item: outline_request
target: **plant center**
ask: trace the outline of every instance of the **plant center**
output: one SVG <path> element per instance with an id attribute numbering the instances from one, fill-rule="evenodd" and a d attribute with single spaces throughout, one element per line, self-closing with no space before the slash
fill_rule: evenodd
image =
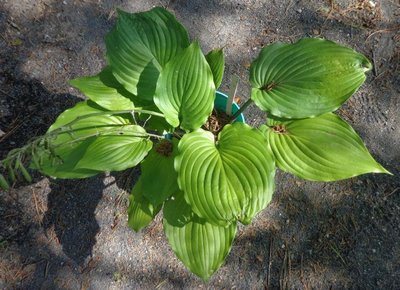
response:
<path id="1" fill-rule="evenodd" d="M 163 156 L 168 157 L 170 157 L 172 154 L 173 150 L 173 146 L 172 142 L 171 142 L 167 140 L 162 140 L 158 145 L 156 149 L 156 152 Z"/>
<path id="2" fill-rule="evenodd" d="M 287 133 L 287 129 L 286 129 L 285 125 L 281 124 L 277 125 L 276 125 L 272 127 L 272 129 L 274 132 L 275 133 L 281 134 L 285 134 Z"/>
<path id="3" fill-rule="evenodd" d="M 261 90 L 269 92 L 274 89 L 277 85 L 273 80 L 271 83 L 267 84 L 260 88 Z"/>
<path id="4" fill-rule="evenodd" d="M 225 125 L 231 123 L 231 117 L 224 112 L 221 112 L 214 109 L 212 113 L 203 127 L 214 134 L 214 136 L 217 136 L 220 131 L 222 130 Z"/>

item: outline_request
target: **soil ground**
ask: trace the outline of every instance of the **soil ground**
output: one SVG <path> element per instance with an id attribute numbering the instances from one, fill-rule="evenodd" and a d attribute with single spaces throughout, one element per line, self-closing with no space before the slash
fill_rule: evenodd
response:
<path id="1" fill-rule="evenodd" d="M 10 193 L 0 192 L 0 289 L 400 289 L 400 77 L 400 3 L 396 0 L 353 1 L 337 0 L 262 0 L 226 1 L 182 0 L 159 1 L 101 0 L 1 0 L 0 5 L 0 160 L 10 149 L 22 146 L 31 138 L 43 133 L 61 112 L 84 97 L 66 83 L 70 78 L 98 73 L 105 64 L 103 38 L 115 22 L 115 7 L 135 12 L 162 5 L 170 9 L 187 28 L 192 38 L 199 40 L 204 51 L 224 46 L 227 66 L 222 91 L 228 91 L 231 76 L 235 74 L 240 78 L 239 96 L 245 101 L 249 91 L 248 75 L 249 65 L 263 47 L 275 41 L 292 42 L 303 37 L 325 37 L 362 52 L 374 63 L 374 69 L 362 87 L 339 112 L 359 133 L 374 157 L 395 175 L 366 175 L 340 182 L 326 183 L 306 182 L 282 172 L 277 173 L 277 186 L 272 202 L 249 226 L 241 227 L 226 262 L 207 284 L 188 272 L 166 243 L 160 216 L 145 230 L 136 234 L 127 227 L 127 193 L 137 178 L 138 170 L 102 175 L 84 180 L 54 180 L 35 174 L 33 184 L 16 183 Z M 251 106 L 245 117 L 252 124 L 260 124 L 265 116 Z"/>

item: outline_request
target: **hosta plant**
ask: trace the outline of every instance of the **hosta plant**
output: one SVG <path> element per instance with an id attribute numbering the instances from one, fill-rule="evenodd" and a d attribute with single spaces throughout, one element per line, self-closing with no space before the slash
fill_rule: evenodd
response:
<path id="1" fill-rule="evenodd" d="M 363 142 L 350 125 L 334 113 L 364 82 L 371 65 L 367 58 L 353 50 L 323 39 L 307 38 L 292 44 L 276 43 L 263 48 L 250 67 L 251 96 L 237 113 L 233 114 L 228 100 L 226 113 L 213 110 L 216 90 L 221 84 L 224 70 L 223 49 L 216 49 L 204 55 L 197 41 L 191 42 L 185 29 L 170 12 L 162 8 L 156 8 L 139 14 L 119 11 L 116 25 L 105 37 L 107 65 L 98 75 L 81 77 L 69 82 L 89 98 L 61 114 L 45 135 L 38 137 L 24 147 L 11 151 L 1 163 L 4 175 L 0 175 L 1 186 L 5 189 L 20 175 L 30 181 L 28 166 L 50 176 L 60 178 L 85 178 L 106 171 L 120 171 L 139 165 L 142 173 L 131 191 L 128 213 L 130 227 L 136 232 L 148 225 L 158 212 L 162 211 L 165 234 L 174 252 L 190 271 L 206 280 L 221 266 L 229 252 L 239 223 L 248 224 L 272 199 L 276 167 L 305 179 L 319 181 L 334 181 L 372 172 L 387 173 L 385 169 L 371 157 Z M 235 119 L 252 102 L 267 114 L 267 121 L 257 129 Z"/>

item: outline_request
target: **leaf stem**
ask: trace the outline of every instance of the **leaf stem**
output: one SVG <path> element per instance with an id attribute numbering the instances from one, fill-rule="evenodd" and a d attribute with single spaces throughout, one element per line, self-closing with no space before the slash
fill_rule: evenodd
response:
<path id="1" fill-rule="evenodd" d="M 174 136 L 178 139 L 180 140 L 183 136 L 185 133 L 185 132 L 179 129 L 173 132 L 173 136 Z"/>
<path id="2" fill-rule="evenodd" d="M 74 139 L 70 141 L 66 142 L 56 145 L 53 146 L 53 149 L 59 148 L 59 147 L 72 144 L 79 142 L 84 141 L 87 139 L 94 137 L 117 136 L 139 137 L 144 137 L 142 138 L 149 137 L 154 137 L 160 139 L 164 139 L 164 136 L 148 133 L 144 133 L 140 134 L 139 132 L 136 136 L 136 134 L 122 134 L 122 135 L 117 133 L 113 135 L 113 132 L 106 132 L 106 134 L 102 134 L 102 132 L 95 132 L 97 133 L 90 134 Z M 114 132 L 118 132 L 120 131 L 116 131 Z"/>
<path id="3" fill-rule="evenodd" d="M 137 109 L 131 110 L 108 111 L 92 113 L 80 116 L 79 116 L 70 122 L 60 127 L 41 136 L 35 138 L 23 147 L 10 151 L 4 160 L 0 160 L 0 167 L 6 167 L 8 163 L 23 156 L 29 151 L 33 157 L 34 148 L 38 146 L 46 146 L 50 138 L 56 138 L 61 134 L 68 134 L 82 130 L 86 129 L 90 129 L 91 127 L 73 129 L 71 126 L 83 119 L 97 116 L 106 115 L 130 114 L 139 113 L 147 114 L 162 117 L 164 117 L 164 115 L 160 113 L 152 111 L 146 110 Z M 86 139 L 91 137 L 105 135 L 115 132 L 121 132 L 121 130 L 104 130 L 102 133 L 100 129 L 98 132 L 77 138 L 74 140 L 69 141 L 72 142 L 78 142 Z M 160 139 L 164 139 L 164 136 L 154 134 L 146 132 L 147 133 L 137 133 L 136 137 L 152 137 Z M 134 125 L 132 124 L 123 124 L 119 125 L 111 124 L 107 127 L 119 126 L 117 127 L 122 127 L 125 125 Z M 65 143 L 57 145 L 51 149 L 53 149 L 61 145 L 65 145 Z M 41 143 L 44 141 L 45 144 Z"/>
<path id="4" fill-rule="evenodd" d="M 240 108 L 240 109 L 231 116 L 231 121 L 235 120 L 249 105 L 253 102 L 251 98 L 249 98 Z"/>
<path id="5" fill-rule="evenodd" d="M 92 113 L 80 116 L 79 116 L 70 122 L 48 133 L 50 133 L 60 131 L 62 131 L 62 128 L 65 128 L 70 126 L 83 119 L 84 119 L 97 116 L 108 115 L 128 114 L 141 113 L 157 116 L 162 117 L 164 117 L 164 114 L 152 111 L 146 110 L 136 109 L 134 110 L 126 110 L 112 111 L 108 111 Z"/>

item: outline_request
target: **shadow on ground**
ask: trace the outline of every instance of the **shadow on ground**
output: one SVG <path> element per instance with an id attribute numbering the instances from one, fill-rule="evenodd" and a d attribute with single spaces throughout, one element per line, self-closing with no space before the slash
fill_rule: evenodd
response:
<path id="1" fill-rule="evenodd" d="M 30 190 L 26 187 L 20 187 L 25 183 L 14 184 L 20 189 L 9 194 L 0 192 L 0 251 L 3 259 L 0 265 L 0 288 L 19 287 L 32 289 L 47 288 L 54 288 L 57 283 L 53 281 L 62 272 L 73 280 L 91 256 L 99 226 L 95 218 L 95 209 L 102 196 L 104 185 L 101 177 L 88 179 L 84 182 L 54 180 L 42 188 L 36 186 Z M 65 47 L 72 44 L 55 39 L 64 33 L 62 29 L 56 29 L 66 21 L 55 14 L 49 19 L 38 19 L 31 25 L 27 25 L 28 19 L 18 20 L 11 17 L 1 4 L 0 11 L 0 160 L 12 149 L 23 146 L 31 139 L 44 133 L 60 113 L 82 100 L 74 95 L 51 92 L 39 81 L 26 74 L 24 66 L 27 58 L 44 46 L 50 48 L 53 40 L 70 53 L 76 53 L 71 50 L 84 47 Z M 97 41 L 97 34 L 83 30 L 93 26 L 83 24 L 78 28 L 84 31 L 85 41 Z M 83 12 L 89 16 L 81 21 L 95 18 L 96 10 L 88 7 Z M 33 172 L 34 182 L 42 180 L 40 174 Z M 47 65 L 51 67 L 54 65 L 49 58 Z M 62 28 L 68 31 L 67 27 Z"/>
<path id="2" fill-rule="evenodd" d="M 94 178 L 85 183 L 85 188 L 76 188 L 76 181 L 66 180 L 60 180 L 51 183 L 50 190 L 47 202 L 47 210 L 43 219 L 43 226 L 45 231 L 53 230 L 56 235 L 58 241 L 62 246 L 63 253 L 74 261 L 77 265 L 82 266 L 86 258 L 91 256 L 93 247 L 96 242 L 95 237 L 100 228 L 95 218 L 95 210 L 98 203 L 102 196 L 102 192 L 103 184 L 100 178 Z"/>
<path id="3" fill-rule="evenodd" d="M 48 188 L 40 193 L 38 189 L 23 189 L 18 193 L 0 193 L 0 239 L 2 256 L 5 269 L 0 269 L 0 276 L 4 282 L 10 281 L 19 281 L 15 285 L 37 289 L 43 287 L 53 288 L 56 284 L 52 284 L 53 278 L 60 275 L 59 271 L 65 271 L 66 264 L 70 265 L 70 270 L 77 275 L 76 269 L 83 266 L 91 256 L 99 226 L 95 218 L 95 209 L 102 196 L 104 185 L 101 177 L 89 179 L 83 182 L 56 180 L 50 182 Z M 0 119 L 0 128 L 7 133 L 0 138 L 0 156 L 4 157 L 9 150 L 27 143 L 32 138 L 44 133 L 54 120 L 57 115 L 67 108 L 72 106 L 81 99 L 69 94 L 53 94 L 47 91 L 39 82 L 34 80 L 16 79 L 5 70 L 0 76 L 1 90 L 6 93 L 1 100 L 2 115 Z M 41 181 L 41 177 L 39 173 L 32 172 L 35 182 Z M 52 243 L 59 244 L 62 252 L 50 244 Z M 19 182 L 16 187 L 22 186 L 24 182 Z M 48 238 L 47 243 L 43 239 L 44 235 Z"/>
<path id="4" fill-rule="evenodd" d="M 236 269 L 248 283 L 260 279 L 266 289 L 322 289 L 329 285 L 335 289 L 355 289 L 361 286 L 366 289 L 397 289 L 400 285 L 399 273 L 400 265 L 400 248 L 398 244 L 400 232 L 397 215 L 400 209 L 399 181 L 389 177 L 364 177 L 353 183 L 342 183 L 340 192 L 335 190 L 335 185 L 329 185 L 320 192 L 321 196 L 299 189 L 288 192 L 283 191 L 274 196 L 274 200 L 263 214 L 263 221 L 260 227 L 246 231 L 236 239 L 233 250 L 227 261 L 228 267 Z M 331 196 L 328 202 L 323 196 Z"/>

